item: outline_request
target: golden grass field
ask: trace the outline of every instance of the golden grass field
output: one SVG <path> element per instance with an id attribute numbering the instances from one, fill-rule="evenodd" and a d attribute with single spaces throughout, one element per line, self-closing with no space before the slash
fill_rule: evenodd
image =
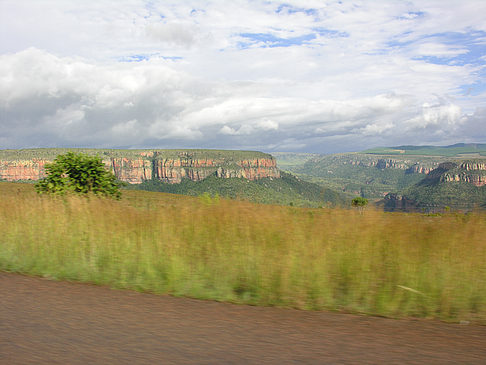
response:
<path id="1" fill-rule="evenodd" d="M 415 316 L 456 321 L 464 320 L 486 323 L 486 214 L 479 212 L 465 215 L 452 213 L 433 216 L 419 214 L 389 213 L 368 209 L 361 213 L 352 209 L 309 209 L 252 203 L 204 197 L 199 198 L 139 191 L 124 191 L 120 201 L 97 198 L 39 196 L 30 184 L 0 183 L 0 270 L 11 271 L 62 279 L 88 282 L 151 292 L 258 305 L 281 306 L 317 310 L 337 310 L 395 317 Z"/>

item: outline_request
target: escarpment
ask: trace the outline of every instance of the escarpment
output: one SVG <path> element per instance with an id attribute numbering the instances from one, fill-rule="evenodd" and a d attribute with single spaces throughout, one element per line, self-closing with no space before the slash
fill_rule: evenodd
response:
<path id="1" fill-rule="evenodd" d="M 450 164 L 446 170 L 440 178 L 441 181 L 448 182 L 460 182 L 469 183 L 478 187 L 485 186 L 486 184 L 486 162 L 480 161 L 464 161 L 459 164 Z M 446 164 L 442 164 L 441 166 Z"/>
<path id="2" fill-rule="evenodd" d="M 126 182 L 132 184 L 138 184 L 146 180 L 151 179 L 152 175 L 152 163 L 149 159 L 143 158 L 127 158 L 123 157 L 121 158 L 117 158 L 103 159 L 103 161 L 111 170 L 118 180 Z"/>
<path id="3" fill-rule="evenodd" d="M 52 161 L 46 160 L 41 160 L 37 159 L 27 160 L 22 159 L 20 160 L 0 160 L 0 179 L 9 181 L 28 180 L 37 180 L 45 176 L 45 164 Z"/>
<path id="4" fill-rule="evenodd" d="M 439 162 L 433 161 L 429 159 L 423 159 L 419 161 L 413 158 L 396 158 L 355 153 L 348 153 L 346 154 L 338 154 L 327 157 L 321 158 L 321 160 L 328 159 L 332 159 L 334 164 L 358 166 L 367 167 L 372 167 L 383 170 L 384 169 L 393 169 L 404 170 L 408 173 L 413 173 L 426 174 L 439 165 Z"/>
<path id="5" fill-rule="evenodd" d="M 119 180 L 132 184 L 139 184 L 145 181 L 153 179 L 160 180 L 167 183 L 179 183 L 185 178 L 195 181 L 199 181 L 213 175 L 223 178 L 237 177 L 252 180 L 268 177 L 280 178 L 280 172 L 277 167 L 275 159 L 270 155 L 261 152 L 243 151 L 189 150 L 117 150 L 95 149 L 32 149 L 28 150 L 0 150 L 0 179 L 9 181 L 30 180 L 38 180 L 45 176 L 45 165 L 54 160 L 57 155 L 71 151 L 100 156 L 105 164 Z"/>

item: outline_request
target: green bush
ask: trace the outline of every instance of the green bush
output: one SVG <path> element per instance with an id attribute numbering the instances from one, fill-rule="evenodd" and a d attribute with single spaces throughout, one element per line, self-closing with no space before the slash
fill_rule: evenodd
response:
<path id="1" fill-rule="evenodd" d="M 116 198 L 120 198 L 120 191 L 115 177 L 111 172 L 107 170 L 100 157 L 96 156 L 91 156 L 79 153 L 68 152 L 67 154 L 57 156 L 53 163 L 46 165 L 47 176 L 36 183 L 35 186 L 38 193 L 49 193 L 62 195 L 68 193 L 86 194 L 91 193 Z"/>
<path id="2" fill-rule="evenodd" d="M 354 197 L 356 198 L 352 199 L 352 206 L 357 207 L 363 207 L 367 205 L 368 203 L 368 199 L 361 197 Z"/>

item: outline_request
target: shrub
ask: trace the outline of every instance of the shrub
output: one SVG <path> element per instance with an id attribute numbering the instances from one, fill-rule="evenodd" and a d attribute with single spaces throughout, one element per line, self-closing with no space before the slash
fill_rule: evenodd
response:
<path id="1" fill-rule="evenodd" d="M 356 198 L 352 199 L 352 206 L 357 207 L 363 207 L 367 205 L 368 203 L 368 199 L 361 197 L 354 197 Z"/>
<path id="2" fill-rule="evenodd" d="M 38 193 L 66 194 L 68 192 L 80 194 L 86 194 L 91 193 L 116 198 L 120 198 L 119 186 L 114 175 L 107 170 L 100 157 L 96 156 L 91 156 L 79 153 L 68 152 L 67 154 L 57 156 L 53 163 L 46 165 L 47 176 L 43 179 L 37 182 L 35 186 Z"/>

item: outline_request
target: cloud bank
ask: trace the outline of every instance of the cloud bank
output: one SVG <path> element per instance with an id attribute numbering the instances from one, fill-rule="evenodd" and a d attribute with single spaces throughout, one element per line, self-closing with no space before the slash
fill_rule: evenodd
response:
<path id="1" fill-rule="evenodd" d="M 486 25 L 481 14 L 486 13 L 486 2 L 473 0 L 465 4 L 443 1 L 414 2 L 390 1 L 386 7 L 377 2 L 359 1 L 328 2 L 314 1 L 279 2 L 241 1 L 229 2 L 107 1 L 85 4 L 73 1 L 3 1 L 0 6 L 1 33 L 0 64 L 0 148 L 58 147 L 191 148 L 252 149 L 270 151 L 340 152 L 361 150 L 368 147 L 407 144 L 442 144 L 486 141 L 486 129 Z"/>

